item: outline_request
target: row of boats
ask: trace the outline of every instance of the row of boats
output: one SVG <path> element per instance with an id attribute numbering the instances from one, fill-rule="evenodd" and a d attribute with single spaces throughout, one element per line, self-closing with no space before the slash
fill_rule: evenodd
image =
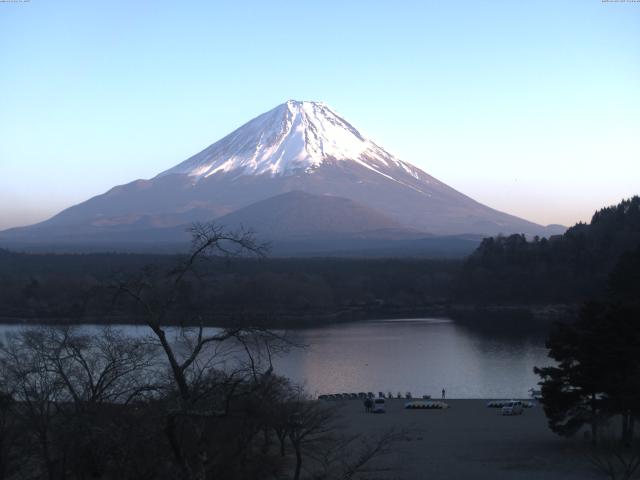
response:
<path id="1" fill-rule="evenodd" d="M 447 403 L 440 401 L 409 401 L 411 402 L 406 402 L 404 408 L 407 409 L 446 409 L 450 407 Z"/>
<path id="2" fill-rule="evenodd" d="M 319 400 L 339 401 L 346 400 L 361 400 L 381 398 L 393 399 L 391 398 L 413 400 L 415 399 L 410 392 L 406 392 L 403 396 L 399 391 L 395 397 L 390 391 L 385 396 L 384 392 L 378 392 L 377 398 L 373 392 L 359 392 L 357 393 L 347 393 L 323 394 L 318 396 Z M 446 403 L 433 401 L 427 402 L 414 401 L 405 403 L 405 408 L 446 408 L 449 406 Z M 509 400 L 504 399 L 502 400 L 492 400 L 486 403 L 488 408 L 502 408 L 506 405 L 515 401 L 511 399 Z M 535 406 L 535 401 L 521 401 L 522 408 L 531 408 Z M 423 395 L 421 400 L 431 400 L 431 395 Z M 446 405 L 446 407 L 439 406 L 435 407 L 432 405 L 441 405 Z M 536 395 L 532 395 L 533 399 L 537 399 Z"/>
<path id="3" fill-rule="evenodd" d="M 357 393 L 347 393 L 323 394 L 318 396 L 318 400 L 361 400 L 379 398 L 386 398 L 390 399 L 394 398 L 399 399 L 408 399 L 410 400 L 414 398 L 410 392 L 406 392 L 404 395 L 399 392 L 394 396 L 390 391 L 386 394 L 383 392 L 378 392 L 378 396 L 376 397 L 373 392 L 361 392 Z M 431 395 L 423 395 L 421 399 L 430 399 Z"/>
<path id="4" fill-rule="evenodd" d="M 516 400 L 492 400 L 487 403 L 487 408 L 502 408 L 509 404 L 513 403 Z M 518 401 L 522 406 L 524 408 L 533 408 L 535 405 L 535 403 L 531 401 Z"/>

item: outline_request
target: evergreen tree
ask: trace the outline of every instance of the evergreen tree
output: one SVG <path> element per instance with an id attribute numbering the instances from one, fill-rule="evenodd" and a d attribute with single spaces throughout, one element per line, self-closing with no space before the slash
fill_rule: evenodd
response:
<path id="1" fill-rule="evenodd" d="M 557 366 L 540 368 L 536 367 L 534 371 L 541 376 L 542 402 L 551 430 L 563 436 L 572 436 L 585 425 L 590 425 L 593 442 L 597 439 L 598 426 L 607 416 L 605 385 L 607 372 L 602 369 L 601 361 L 604 357 L 604 346 L 600 341 L 600 335 L 603 325 L 599 324 L 601 305 L 589 304 L 582 309 L 580 321 L 573 325 L 557 324 L 546 343 L 551 358 L 557 362 Z"/>
<path id="2" fill-rule="evenodd" d="M 560 324 L 555 327 L 548 339 L 549 356 L 557 362 L 557 366 L 534 369 L 541 377 L 542 401 L 551 429 L 555 432 L 569 437 L 586 424 L 591 425 L 594 442 L 597 437 L 597 427 L 600 422 L 617 414 L 622 420 L 622 441 L 628 445 L 633 438 L 635 418 L 640 417 L 640 356 L 637 351 L 640 344 L 640 276 L 635 268 L 640 262 L 640 247 L 633 252 L 623 256 L 614 269 L 610 277 L 608 302 L 604 303 L 589 303 L 582 308 L 577 323 L 569 325 Z"/>

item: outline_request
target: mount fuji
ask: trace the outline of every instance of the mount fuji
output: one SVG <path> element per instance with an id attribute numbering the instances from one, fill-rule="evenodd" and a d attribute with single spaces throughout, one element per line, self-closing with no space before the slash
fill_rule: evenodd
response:
<path id="1" fill-rule="evenodd" d="M 290 100 L 252 120 L 190 158 L 148 180 L 138 180 L 122 185 L 65 210 L 46 221 L 27 227 L 16 228 L 0 232 L 0 244 L 28 246 L 37 244 L 86 246 L 90 248 L 127 248 L 135 244 L 137 249 L 187 241 L 186 226 L 193 222 L 213 220 L 232 229 L 240 225 L 255 229 L 257 236 L 273 241 L 320 242 L 324 239 L 357 241 L 361 244 L 413 240 L 437 236 L 486 235 L 517 233 L 547 235 L 564 231 L 560 226 L 545 227 L 488 207 L 455 190 L 413 165 L 397 158 L 363 134 L 324 103 Z"/>

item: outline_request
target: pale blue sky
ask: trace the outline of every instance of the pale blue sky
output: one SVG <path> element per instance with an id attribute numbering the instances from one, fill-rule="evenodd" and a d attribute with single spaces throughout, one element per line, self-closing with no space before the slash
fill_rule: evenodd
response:
<path id="1" fill-rule="evenodd" d="M 640 3 L 606 3 L 599 0 L 561 1 L 334 1 L 308 2 L 171 1 L 113 0 L 96 2 L 33 0 L 25 3 L 0 3 L 0 228 L 34 222 L 119 184 L 152 176 L 204 148 L 248 120 L 290 98 L 325 101 L 388 150 L 485 204 L 538 222 L 572 224 L 578 220 L 588 220 L 594 209 L 640 192 Z"/>

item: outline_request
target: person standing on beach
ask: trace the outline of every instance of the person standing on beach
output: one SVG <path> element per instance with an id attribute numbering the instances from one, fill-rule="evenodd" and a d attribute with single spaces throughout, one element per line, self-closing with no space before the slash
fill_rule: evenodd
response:
<path id="1" fill-rule="evenodd" d="M 442 390 L 442 399 L 445 399 L 446 393 L 444 387 Z"/>

